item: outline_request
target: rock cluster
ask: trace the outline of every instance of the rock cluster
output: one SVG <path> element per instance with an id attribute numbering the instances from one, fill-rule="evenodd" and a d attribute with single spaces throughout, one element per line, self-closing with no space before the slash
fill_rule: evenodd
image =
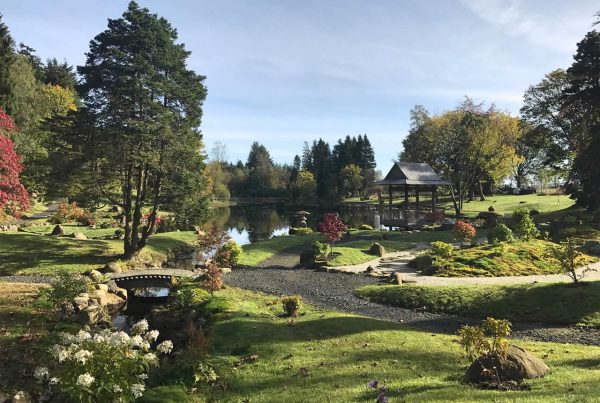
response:
<path id="1" fill-rule="evenodd" d="M 17 231 L 19 230 L 19 226 L 14 224 L 2 224 L 4 225 L 0 225 L 0 232 Z"/>
<path id="2" fill-rule="evenodd" d="M 103 274 L 93 269 L 88 275 L 91 280 L 96 283 L 92 291 L 78 295 L 72 302 L 72 309 L 78 320 L 81 324 L 95 324 L 102 320 L 104 311 L 112 312 L 115 311 L 124 305 L 127 299 L 127 290 L 118 287 L 114 280 L 109 280 L 103 283 L 97 283 L 104 279 Z"/>

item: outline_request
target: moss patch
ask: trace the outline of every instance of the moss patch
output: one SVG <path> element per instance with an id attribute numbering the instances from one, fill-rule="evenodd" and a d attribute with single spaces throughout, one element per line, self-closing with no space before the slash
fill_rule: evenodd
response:
<path id="1" fill-rule="evenodd" d="M 434 266 L 423 274 L 445 277 L 458 277 L 462 276 L 485 277 L 554 274 L 560 273 L 561 269 L 556 260 L 548 256 L 547 248 L 553 243 L 547 241 L 539 240 L 534 240 L 527 242 L 500 243 L 456 250 L 450 258 L 444 258 L 434 257 Z M 579 261 L 579 265 L 585 265 L 598 260 L 585 254 Z"/>

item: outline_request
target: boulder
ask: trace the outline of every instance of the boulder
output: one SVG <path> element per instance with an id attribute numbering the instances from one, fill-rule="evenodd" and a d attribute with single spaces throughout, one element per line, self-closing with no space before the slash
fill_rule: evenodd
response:
<path id="1" fill-rule="evenodd" d="M 427 254 L 423 254 L 418 256 L 412 260 L 408 263 L 409 267 L 415 268 L 421 270 L 426 270 L 431 268 L 433 264 L 433 260 L 432 257 Z"/>
<path id="2" fill-rule="evenodd" d="M 105 273 L 111 273 L 120 274 L 122 271 L 122 269 L 119 263 L 115 262 L 109 262 L 104 266 L 103 271 Z"/>
<path id="3" fill-rule="evenodd" d="M 96 290 L 101 291 L 105 291 L 107 294 L 109 291 L 109 286 L 106 284 L 96 284 L 95 287 Z"/>
<path id="4" fill-rule="evenodd" d="M 302 251 L 300 255 L 300 266 L 305 267 L 311 267 L 314 265 L 315 261 L 315 254 L 314 250 L 310 249 L 309 249 Z"/>
<path id="5" fill-rule="evenodd" d="M 75 297 L 73 300 L 73 305 L 75 309 L 76 313 L 88 307 L 89 305 L 89 296 L 87 295 L 80 295 L 82 296 Z"/>
<path id="6" fill-rule="evenodd" d="M 107 286 L 108 292 L 115 294 L 118 292 L 119 288 L 117 284 L 114 280 L 110 280 L 105 283 L 103 283 Z"/>
<path id="7" fill-rule="evenodd" d="M 52 236 L 64 235 L 64 231 L 61 225 L 59 224 L 57 224 L 53 229 L 51 233 Z"/>
<path id="8" fill-rule="evenodd" d="M 79 240 L 86 240 L 88 239 L 86 235 L 80 232 L 75 232 L 70 236 L 73 238 Z"/>
<path id="9" fill-rule="evenodd" d="M 95 324 L 98 320 L 100 316 L 100 308 L 97 306 L 88 306 L 88 307 L 76 313 L 76 318 L 79 323 L 83 325 L 91 324 Z"/>
<path id="10" fill-rule="evenodd" d="M 452 230 L 453 227 L 456 221 L 452 219 L 446 218 L 442 223 L 439 229 L 442 230 Z"/>
<path id="11" fill-rule="evenodd" d="M 114 294 L 121 298 L 125 300 L 127 300 L 128 296 L 127 290 L 123 288 L 118 288 L 118 289 Z"/>
<path id="12" fill-rule="evenodd" d="M 28 392 L 22 391 L 18 391 L 12 398 L 11 402 L 14 403 L 32 403 L 33 401 L 32 397 Z"/>
<path id="13" fill-rule="evenodd" d="M 389 283 L 399 285 L 403 284 L 402 283 L 402 274 L 399 272 L 394 272 L 389 275 Z"/>
<path id="14" fill-rule="evenodd" d="M 385 248 L 381 244 L 376 242 L 372 244 L 368 251 L 368 254 L 377 256 L 382 257 L 385 255 Z"/>
<path id="15" fill-rule="evenodd" d="M 524 379 L 529 379 L 543 377 L 549 370 L 548 366 L 540 359 L 534 356 L 529 352 L 519 347 L 510 344 L 504 357 L 497 354 L 481 357 L 474 362 L 468 369 L 465 375 L 465 380 L 472 383 L 488 382 L 498 380 L 502 382 L 511 381 L 521 382 Z"/>
<path id="16" fill-rule="evenodd" d="M 97 270 L 92 270 L 88 273 L 88 277 L 92 279 L 93 281 L 98 282 L 102 280 L 103 279 L 103 275 Z"/>
<path id="17" fill-rule="evenodd" d="M 583 246 L 582 245 L 582 250 L 586 253 L 591 255 L 600 256 L 600 241 L 596 240 L 587 240 Z"/>

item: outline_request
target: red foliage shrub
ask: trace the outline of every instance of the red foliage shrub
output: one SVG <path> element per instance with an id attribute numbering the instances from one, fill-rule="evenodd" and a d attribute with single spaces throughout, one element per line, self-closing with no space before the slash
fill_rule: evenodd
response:
<path id="1" fill-rule="evenodd" d="M 338 241 L 347 230 L 347 226 L 342 222 L 337 213 L 328 213 L 324 215 L 323 222 L 319 223 L 319 228 L 322 233 L 326 236 L 327 242 L 330 244 L 332 251 L 334 243 Z"/>
<path id="2" fill-rule="evenodd" d="M 216 291 L 220 290 L 222 286 L 223 282 L 222 278 L 223 274 L 221 270 L 217 266 L 215 263 L 210 263 L 207 268 L 207 272 L 203 275 L 203 279 L 201 283 L 201 287 L 212 294 Z"/>
<path id="3" fill-rule="evenodd" d="M 50 221 L 55 224 L 59 224 L 64 223 L 71 221 L 76 221 L 82 223 L 86 216 L 86 211 L 79 207 L 75 201 L 71 203 L 61 203 L 58 205 L 56 213 L 50 218 Z"/>
<path id="4" fill-rule="evenodd" d="M 13 142 L 4 135 L 17 129 L 16 125 L 8 115 L 0 108 L 0 209 L 4 210 L 7 209 L 14 216 L 18 218 L 20 211 L 30 208 L 29 196 L 23 185 L 20 183 L 19 176 L 23 169 L 20 156 L 18 156 L 14 150 Z"/>
<path id="5" fill-rule="evenodd" d="M 473 225 L 459 220 L 454 225 L 452 230 L 453 232 L 454 238 L 460 242 L 470 242 L 476 234 L 476 230 Z"/>

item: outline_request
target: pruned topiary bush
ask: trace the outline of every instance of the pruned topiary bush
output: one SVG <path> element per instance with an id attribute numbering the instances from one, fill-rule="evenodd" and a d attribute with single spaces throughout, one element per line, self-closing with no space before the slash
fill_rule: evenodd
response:
<path id="1" fill-rule="evenodd" d="M 517 238 L 521 240 L 526 241 L 539 237 L 540 233 L 531 217 L 529 210 L 525 208 L 518 208 L 513 212 L 512 219 L 513 220 L 514 232 Z"/>
<path id="2" fill-rule="evenodd" d="M 499 242 L 513 242 L 514 240 L 513 232 L 512 231 L 509 227 L 502 223 L 499 223 L 496 227 L 494 232 L 495 236 L 495 239 Z"/>
<path id="3" fill-rule="evenodd" d="M 430 253 L 435 256 L 443 258 L 447 258 L 451 257 L 454 249 L 453 245 L 445 242 L 439 241 L 438 241 L 430 243 L 432 247 Z"/>

